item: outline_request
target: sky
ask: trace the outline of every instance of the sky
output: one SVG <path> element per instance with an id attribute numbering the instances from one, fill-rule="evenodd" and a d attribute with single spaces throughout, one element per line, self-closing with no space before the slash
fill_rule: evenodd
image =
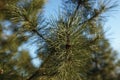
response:
<path id="1" fill-rule="evenodd" d="M 105 30 L 106 32 L 107 30 L 106 35 L 107 39 L 108 38 L 111 45 L 112 48 L 113 46 L 113 49 L 117 51 L 119 55 L 118 58 L 120 58 L 120 6 L 116 8 L 115 7 L 115 11 L 111 11 L 113 12 L 108 15 L 110 16 L 106 18 L 108 19 L 106 19 L 104 27 L 106 28 L 104 28 Z M 57 11 L 58 13 L 57 9 L 58 11 L 60 7 L 60 1 L 62 0 L 48 0 L 48 1 L 45 7 L 46 16 L 49 17 L 47 16 L 52 17 L 49 15 L 54 15 L 52 14 L 57 15 Z M 118 4 L 120 4 L 120 0 L 116 0 L 118 1 Z"/>
<path id="2" fill-rule="evenodd" d="M 107 21 L 106 26 L 110 27 L 111 28 L 109 32 L 110 33 L 112 34 L 108 35 L 110 34 L 107 35 L 112 47 L 119 52 L 119 58 L 120 56 L 120 11 L 119 11 L 113 15 L 115 16 L 113 17 L 112 17 Z"/>
<path id="3" fill-rule="evenodd" d="M 110 42 L 112 47 L 116 50 L 118 51 L 119 56 L 118 56 L 120 59 L 120 5 L 115 9 L 117 10 L 112 13 L 114 14 L 110 14 L 111 16 L 110 15 L 106 23 L 105 27 L 110 27 L 110 32 L 109 30 L 110 35 L 108 34 L 107 36 Z M 120 0 L 118 0 L 118 4 L 120 4 Z"/>

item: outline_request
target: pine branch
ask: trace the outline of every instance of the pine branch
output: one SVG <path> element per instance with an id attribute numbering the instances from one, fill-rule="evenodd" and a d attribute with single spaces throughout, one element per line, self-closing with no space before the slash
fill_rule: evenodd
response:
<path id="1" fill-rule="evenodd" d="M 35 33 L 41 38 L 47 42 L 49 41 L 41 34 L 35 29 L 31 30 Z"/>
<path id="2" fill-rule="evenodd" d="M 79 1 L 77 6 L 75 10 L 73 15 L 71 17 L 70 23 L 68 24 L 69 26 L 65 28 L 67 29 L 66 32 L 66 53 L 68 53 L 68 49 L 71 47 L 70 42 L 70 34 L 68 33 L 68 29 L 71 25 L 73 21 L 75 16 L 76 16 L 77 12 L 79 9 L 80 5 L 80 1 Z"/>
<path id="3" fill-rule="evenodd" d="M 56 71 L 51 74 L 47 73 L 45 73 L 45 65 L 49 60 L 51 57 L 49 57 L 53 55 L 48 55 L 47 57 L 42 64 L 38 70 L 37 70 L 27 79 L 25 80 L 33 80 L 34 78 L 40 76 L 38 77 L 47 76 L 52 76 L 56 74 L 58 72 Z"/>
<path id="4" fill-rule="evenodd" d="M 80 5 L 80 1 L 79 1 L 77 6 L 75 10 L 73 15 L 72 16 L 71 20 L 69 24 L 69 27 L 71 25 L 73 21 L 75 16 L 76 16 L 77 12 L 79 9 Z"/>

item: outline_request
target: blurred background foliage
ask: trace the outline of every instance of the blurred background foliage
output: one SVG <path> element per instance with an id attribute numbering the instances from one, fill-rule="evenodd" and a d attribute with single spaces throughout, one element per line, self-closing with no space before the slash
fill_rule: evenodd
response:
<path id="1" fill-rule="evenodd" d="M 108 40 L 105 36 L 105 32 L 103 28 L 104 21 L 106 12 L 111 12 L 115 7 L 116 9 L 117 4 L 115 4 L 110 0 L 105 1 L 105 0 L 99 1 L 101 0 L 63 0 L 60 13 L 57 18 L 52 17 L 50 16 L 49 20 L 45 18 L 44 13 L 44 7 L 47 1 L 43 0 L 0 0 L 0 80 L 120 80 L 120 62 L 117 58 L 118 52 L 113 49 L 110 44 Z M 25 48 L 25 44 L 28 44 L 36 50 L 34 54 L 38 55 L 35 57 L 31 56 L 30 52 L 32 51 Z M 36 67 L 32 61 L 34 58 L 38 58 L 42 63 Z"/>

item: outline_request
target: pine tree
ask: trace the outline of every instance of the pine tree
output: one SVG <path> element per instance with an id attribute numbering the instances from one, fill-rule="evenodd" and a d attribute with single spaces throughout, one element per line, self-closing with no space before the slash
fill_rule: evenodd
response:
<path id="1" fill-rule="evenodd" d="M 95 43 L 93 47 L 89 48 L 89 51 L 90 49 L 92 54 L 91 55 L 93 58 L 93 60 L 91 61 L 89 66 L 92 66 L 90 70 L 90 72 L 88 69 L 88 74 L 87 78 L 88 76 L 87 80 L 116 80 L 117 75 L 116 72 L 117 67 L 118 67 L 116 63 L 118 63 L 117 61 L 115 64 L 117 52 L 112 49 L 110 44 L 108 40 L 106 39 L 103 28 L 104 28 L 101 22 L 102 21 L 97 21 L 96 25 L 95 23 L 91 25 L 95 28 L 90 28 L 89 31 L 90 29 L 89 33 L 90 31 L 89 37 L 87 33 L 87 36 L 90 38 L 92 38 L 94 34 L 98 33 L 100 36 L 101 37 L 94 42 Z M 88 11 L 86 12 L 87 11 L 82 12 L 84 13 L 83 15 L 84 19 L 89 18 L 85 16 L 89 15 L 89 17 L 92 13 L 93 14 L 91 7 L 90 7 L 86 5 L 85 7 L 86 7 Z M 72 5 L 71 4 L 71 3 L 76 5 L 76 2 L 79 3 L 77 2 L 81 0 L 75 1 L 76 0 L 72 0 L 65 3 Z M 115 5 L 111 6 L 114 7 L 115 7 Z M 91 24 L 90 22 L 89 27 Z M 70 11 L 69 9 L 68 12 Z M 98 10 L 93 10 L 96 11 Z M 87 4 L 86 2 L 85 4 Z M 89 10 L 90 8 L 90 12 Z"/>
<path id="2" fill-rule="evenodd" d="M 33 70 L 35 69 L 32 64 L 30 58 L 29 60 L 30 56 L 26 56 L 29 55 L 28 51 L 23 51 L 25 50 L 19 51 L 18 49 L 23 42 L 27 40 L 27 38 L 25 38 L 25 37 L 21 35 L 21 36 L 16 37 L 16 33 L 15 31 L 16 29 L 14 25 L 12 24 L 13 25 L 6 27 L 8 26 L 2 25 L 0 27 L 0 70 L 2 70 L 2 74 L 0 74 L 0 79 L 2 80 L 6 79 L 5 80 L 13 79 L 11 80 L 16 80 L 17 77 L 17 80 L 21 80 L 19 79 L 23 78 L 23 75 L 21 75 L 22 71 L 25 71 L 27 69 L 32 69 L 30 70 L 34 69 Z M 25 74 L 27 73 L 28 75 L 28 72 L 32 72 L 28 70 L 27 70 Z M 9 32 L 9 34 L 8 34 L 5 32 Z M 25 63 L 21 63 L 21 62 L 25 61 L 23 62 Z M 22 57 L 25 56 L 25 58 Z M 30 65 L 30 67 L 27 66 Z M 19 58 L 18 56 L 19 54 Z M 10 28 L 11 27 L 13 28 Z M 22 61 L 21 60 L 22 58 Z M 24 67 L 25 66 L 27 67 Z"/>
<path id="3" fill-rule="evenodd" d="M 29 1 L 25 2 L 27 1 L 10 0 L 1 0 L 0 3 L 0 11 L 1 9 L 0 15 L 1 13 L 0 20 L 1 20 L 0 27 L 0 80 L 10 80 L 8 79 L 17 80 L 24 80 L 32 73 L 36 70 L 35 66 L 31 63 L 32 59 L 28 51 L 24 50 L 20 50 L 18 49 L 22 46 L 21 45 L 25 44 L 28 39 L 30 36 L 25 34 L 28 34 L 26 33 L 22 33 L 22 31 L 24 32 L 21 27 L 20 31 L 19 28 L 20 20 L 15 21 L 15 19 L 14 20 L 12 19 L 11 21 L 11 16 L 13 19 L 13 16 L 19 17 L 21 17 L 19 12 L 20 10 L 17 13 L 16 8 L 17 10 L 19 5 L 19 9 L 20 9 L 24 10 L 25 16 L 23 13 L 24 17 L 29 15 L 25 13 L 25 9 L 29 11 L 31 10 L 29 17 L 32 15 L 34 18 L 35 14 L 37 17 L 37 11 L 40 11 L 37 9 L 37 10 L 33 12 L 32 10 L 34 10 L 33 7 L 36 8 L 37 8 L 37 6 L 41 9 L 42 7 L 43 1 L 39 0 L 38 4 L 34 3 L 34 1 L 33 0 L 31 4 L 29 4 L 30 3 Z M 6 25 L 6 24 L 11 24 L 7 26 Z M 16 19 L 20 19 L 21 18 L 16 18 Z M 38 5 L 39 3 L 42 5 Z M 23 8 L 22 8 L 22 6 L 25 7 Z M 4 4 L 4 5 L 1 4 L 5 3 Z M 27 8 L 29 7 L 29 10 Z M 28 22 L 24 23 L 25 24 Z M 28 7 L 28 3 L 29 5 Z"/>
<path id="4" fill-rule="evenodd" d="M 100 35 L 101 33 L 101 39 L 97 40 L 94 46 L 96 46 L 96 48 L 92 47 L 94 48 L 90 49 L 92 54 L 91 53 L 92 57 L 92 60 L 89 66 L 91 67 L 89 71 L 88 69 L 88 80 L 116 80 L 117 77 L 116 70 L 118 66 L 117 65 L 116 58 L 117 52 L 111 48 L 111 46 L 108 40 L 109 39 L 106 39 L 104 31 L 102 28 L 103 28 L 100 23 L 98 28 L 97 29 L 97 33 L 98 31 Z"/>
<path id="5" fill-rule="evenodd" d="M 9 4 L 14 4 L 19 0 L 0 0 L 0 19 L 4 19 L 6 17 L 6 13 L 3 11 L 6 11 L 6 5 Z"/>
<path id="6" fill-rule="evenodd" d="M 37 38 L 36 42 L 35 43 L 39 44 L 37 45 L 38 49 L 37 52 L 38 56 L 42 61 L 40 68 L 33 72 L 28 70 L 28 68 L 32 70 L 30 62 L 30 58 L 27 52 L 22 51 L 24 52 L 22 54 L 15 57 L 12 59 L 18 60 L 17 64 L 14 65 L 17 66 L 17 70 L 20 70 L 20 73 L 23 73 L 23 78 L 29 80 L 87 80 L 88 75 L 87 74 L 88 72 L 92 72 L 93 71 L 89 71 L 92 67 L 94 70 L 94 66 L 90 64 L 94 64 L 91 62 L 94 54 L 95 57 L 96 53 L 93 52 L 98 50 L 95 48 L 99 48 L 97 53 L 99 53 L 101 49 L 98 46 L 101 40 L 105 41 L 101 38 L 104 37 L 98 31 L 100 26 L 98 25 L 98 21 L 102 22 L 101 17 L 104 13 L 110 10 L 117 5 L 107 5 L 108 2 L 99 4 L 97 0 L 92 1 L 90 0 L 70 0 L 65 2 L 68 3 L 70 2 L 71 9 L 64 8 L 63 12 L 59 15 L 58 19 L 49 19 L 51 20 L 46 22 L 46 21 L 43 17 L 41 8 L 44 2 L 44 0 L 30 0 L 32 1 L 27 0 L 23 0 L 18 2 L 18 4 L 14 3 L 15 4 L 7 4 L 6 7 L 7 12 L 6 17 L 15 24 L 20 24 L 20 25 L 15 32 L 20 33 L 16 35 L 17 39 L 18 40 L 14 42 L 18 42 L 17 46 L 13 46 L 15 50 L 18 49 L 18 46 L 20 46 L 20 42 L 24 42 L 24 40 L 21 40 L 21 34 L 22 34 L 28 38 L 36 36 Z M 109 47 L 108 42 L 104 42 L 106 44 L 104 45 L 107 49 L 108 45 Z M 25 59 L 24 63 L 20 58 Z M 29 34 L 30 36 L 25 35 L 25 34 Z M 110 49 L 108 52 L 110 51 L 110 53 L 112 52 Z M 98 64 L 102 66 L 101 63 Z M 89 77 L 92 79 L 92 76 Z M 102 50 L 103 52 L 106 50 Z M 26 63 L 28 64 L 26 67 Z M 101 78 L 103 77 L 102 75 Z"/>
<path id="7" fill-rule="evenodd" d="M 97 22 L 100 18 L 98 17 L 100 16 L 105 12 L 110 10 L 111 8 L 115 7 L 114 5 L 106 6 L 106 4 L 96 4 L 100 7 L 93 7 L 96 3 L 97 2 L 92 3 L 94 2 L 88 0 L 84 1 L 83 0 L 79 0 L 77 1 L 70 1 L 72 2 L 76 3 L 75 4 L 70 11 L 74 11 L 72 12 L 66 12 L 66 10 L 63 12 L 67 14 L 65 14 L 58 18 L 60 20 L 56 21 L 52 20 L 50 22 L 51 27 L 50 29 L 53 33 L 49 39 L 49 35 L 46 40 L 47 42 L 48 47 L 47 54 L 48 52 L 47 57 L 43 58 L 43 62 L 39 70 L 36 71 L 28 80 L 36 79 L 37 75 L 38 76 L 40 80 L 79 80 L 86 79 L 86 72 L 88 72 L 84 69 L 88 68 L 87 65 L 91 59 L 89 58 L 92 56 L 91 49 L 92 47 L 96 48 L 98 47 L 94 46 L 96 44 L 97 40 L 101 39 L 102 36 L 94 30 L 99 26 L 97 26 Z M 40 55 L 42 55 L 42 50 Z M 42 57 L 43 57 L 45 53 L 44 53 Z M 52 31 L 51 29 L 52 27 Z"/>

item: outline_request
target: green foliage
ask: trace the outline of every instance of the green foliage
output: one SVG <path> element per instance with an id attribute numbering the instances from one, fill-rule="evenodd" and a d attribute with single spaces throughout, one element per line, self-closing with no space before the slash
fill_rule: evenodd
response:
<path id="1" fill-rule="evenodd" d="M 68 0 L 68 2 L 62 6 L 66 7 L 62 10 L 62 15 L 59 15 L 58 19 L 57 20 L 52 18 L 50 21 L 45 21 L 45 20 L 42 13 L 42 8 L 45 1 L 43 0 L 9 0 L 8 2 L 4 1 L 0 1 L 0 9 L 4 9 L 3 13 L 1 12 L 2 16 L 4 12 L 5 13 L 4 18 L 0 18 L 4 21 L 4 20 L 8 20 L 11 24 L 11 26 L 10 26 L 6 29 L 5 25 L 1 25 L 0 28 L 0 71 L 3 70 L 5 71 L 0 75 L 0 79 L 4 79 L 8 80 L 8 78 L 14 80 L 50 80 L 108 80 L 115 79 L 117 80 L 117 77 L 115 71 L 117 67 L 118 63 L 115 63 L 115 58 L 114 53 L 116 56 L 116 52 L 110 47 L 109 41 L 105 38 L 105 35 L 103 29 L 103 18 L 104 14 L 112 9 L 116 6 L 115 4 L 111 5 L 112 4 L 108 5 L 108 2 L 104 3 L 99 3 L 99 1 L 95 0 L 93 2 L 90 0 Z M 32 58 L 27 50 L 19 50 L 20 47 L 26 43 L 31 41 L 37 44 L 37 46 L 38 50 L 36 51 L 37 55 L 38 58 L 42 60 L 41 64 L 39 68 L 35 68 L 33 64 L 31 62 Z M 11 28 L 11 33 L 12 34 L 8 35 L 3 31 L 8 31 L 9 27 Z M 30 39 L 32 38 L 30 37 L 37 37 L 36 41 Z M 71 9 L 68 9 L 66 6 L 68 6 L 71 5 Z M 4 8 L 2 3 L 6 4 Z"/>
<path id="2" fill-rule="evenodd" d="M 0 13 L 3 16 L 1 17 L 0 18 L 1 19 L 0 26 L 0 71 L 4 71 L 1 73 L 0 74 L 0 80 L 10 80 L 8 79 L 17 80 L 24 80 L 37 69 L 35 67 L 32 63 L 32 59 L 29 54 L 28 51 L 24 50 L 19 50 L 22 44 L 23 45 L 28 40 L 29 36 L 25 34 L 27 34 L 28 33 L 24 33 L 21 27 L 19 30 L 19 26 L 18 23 L 20 23 L 22 19 L 20 18 L 21 16 L 19 15 L 25 16 L 31 18 L 30 20 L 36 20 L 35 22 L 37 23 L 37 21 L 35 18 L 31 17 L 31 15 L 35 17 L 36 16 L 36 18 L 38 13 L 39 13 L 40 8 L 42 8 L 42 6 L 43 0 L 36 0 L 36 1 L 38 4 L 35 4 L 33 0 L 32 2 L 27 1 L 27 5 L 28 4 L 30 3 L 30 5 L 31 6 L 26 6 L 26 4 L 22 6 L 22 3 L 26 3 L 26 0 L 23 2 L 24 1 L 12 0 L 8 0 L 10 1 L 3 0 L 5 1 L 0 1 L 0 2 L 6 4 L 2 6 L 1 7 L 1 3 L 0 6 L 2 11 Z M 36 6 L 38 6 L 37 10 L 35 11 L 36 13 L 36 15 L 33 11 L 32 10 L 35 9 Z M 26 12 L 27 12 L 31 9 L 32 12 L 34 13 L 32 14 L 31 12 L 26 14 Z M 15 17 L 16 18 L 18 22 L 15 22 L 14 19 L 11 18 Z M 25 23 L 24 23 L 26 27 L 26 24 L 27 20 L 24 20 Z M 24 12 L 24 14 L 19 14 L 23 12 L 20 11 L 23 10 Z M 26 10 L 24 9 L 28 7 L 29 7 L 30 9 L 26 9 Z M 7 26 L 6 24 L 11 24 Z M 38 5 L 40 3 L 42 5 Z M 8 23 L 5 22 L 8 21 Z M 20 3 L 21 5 L 19 5 Z M 39 11 L 38 9 L 39 7 Z M 16 11 L 17 10 L 19 11 Z M 21 19 L 18 19 L 19 18 Z M 38 2 L 39 1 L 39 3 Z"/>
<path id="3" fill-rule="evenodd" d="M 105 12 L 109 10 L 109 8 L 105 6 L 105 4 L 100 5 L 96 12 L 96 8 L 94 8 L 92 12 L 90 9 L 90 14 L 89 13 L 87 14 L 86 12 L 86 15 L 90 15 L 90 17 L 90 18 L 85 17 L 81 14 L 79 13 L 83 11 L 79 11 L 79 6 L 81 6 L 81 4 L 77 4 L 77 6 L 71 15 L 66 15 L 70 12 L 67 13 L 65 9 L 65 12 L 63 12 L 67 14 L 61 16 L 61 14 L 58 21 L 50 20 L 50 30 L 53 36 L 49 37 L 46 37 L 48 38 L 44 40 L 47 40 L 48 49 L 46 53 L 49 56 L 45 56 L 45 59 L 44 57 L 43 62 L 39 70 L 34 73 L 28 80 L 35 79 L 36 79 L 37 75 L 39 77 L 40 75 L 40 80 L 62 80 L 75 80 L 88 79 L 86 78 L 87 74 L 85 73 L 90 72 L 86 70 L 90 68 L 88 64 L 88 63 L 92 62 L 91 61 L 93 50 L 97 51 L 99 49 L 96 44 L 97 44 L 97 42 L 103 39 L 102 35 L 105 33 L 101 32 L 101 29 L 99 32 L 99 27 L 100 27 L 97 22 L 100 16 Z M 84 7 L 83 3 L 82 6 Z M 111 6 L 110 6 L 111 8 L 113 7 Z M 100 24 L 102 24 L 101 22 Z M 42 53 L 41 51 L 40 53 Z"/>
<path id="4" fill-rule="evenodd" d="M 101 35 L 101 39 L 97 40 L 94 46 L 96 46 L 96 48 L 92 48 L 91 50 L 92 54 L 92 60 L 89 66 L 90 66 L 90 70 L 88 70 L 88 80 L 116 80 L 117 75 L 115 71 L 118 66 L 117 65 L 115 62 L 116 58 L 117 52 L 112 49 L 109 42 L 105 37 L 104 34 L 104 29 L 103 31 L 102 26 L 103 25 L 99 24 L 98 31 Z"/>
<path id="5" fill-rule="evenodd" d="M 0 0 L 0 20 L 6 18 L 6 13 L 4 12 L 8 9 L 7 8 L 6 6 L 9 4 L 17 4 L 15 3 L 19 0 Z"/>

